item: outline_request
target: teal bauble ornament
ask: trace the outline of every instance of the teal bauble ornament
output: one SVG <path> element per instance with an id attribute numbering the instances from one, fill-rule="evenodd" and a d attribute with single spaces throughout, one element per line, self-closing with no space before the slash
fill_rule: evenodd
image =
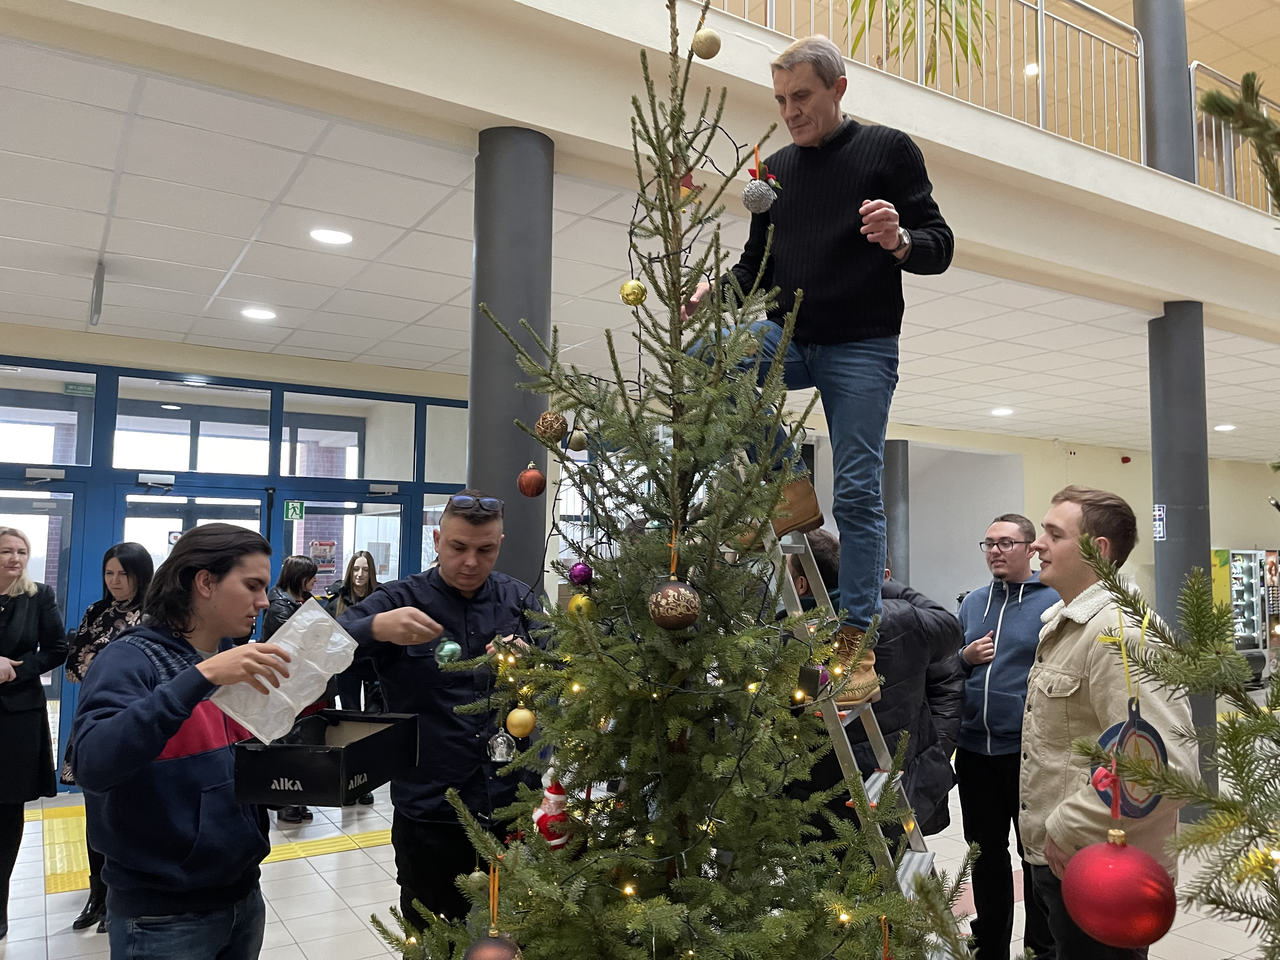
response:
<path id="1" fill-rule="evenodd" d="M 443 664 L 452 663 L 460 660 L 462 653 L 460 645 L 456 642 L 452 640 L 443 640 L 438 645 L 435 652 L 435 659 L 438 664 Z"/>

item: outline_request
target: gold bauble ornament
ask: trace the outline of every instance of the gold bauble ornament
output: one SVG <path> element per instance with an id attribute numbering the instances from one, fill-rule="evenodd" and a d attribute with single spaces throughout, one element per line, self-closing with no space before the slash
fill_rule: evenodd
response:
<path id="1" fill-rule="evenodd" d="M 579 428 L 575 428 L 569 436 L 567 443 L 568 449 L 575 452 L 580 452 L 588 448 L 588 437 L 586 433 Z"/>
<path id="2" fill-rule="evenodd" d="M 640 280 L 632 278 L 622 284 L 619 292 L 621 300 L 627 305 L 633 307 L 638 306 L 645 301 L 647 294 L 647 289 Z"/>
<path id="3" fill-rule="evenodd" d="M 700 598 L 697 592 L 688 584 L 673 576 L 655 589 L 648 599 L 648 609 L 655 624 L 665 629 L 678 630 L 690 626 L 695 623 L 700 612 Z"/>
<path id="4" fill-rule="evenodd" d="M 716 56 L 721 48 L 721 39 L 716 31 L 710 28 L 704 28 L 697 31 L 692 38 L 691 47 L 694 54 L 702 59 L 710 59 Z"/>
<path id="5" fill-rule="evenodd" d="M 566 418 L 560 413 L 553 410 L 548 410 L 540 415 L 534 427 L 535 434 L 540 438 L 551 443 L 559 443 L 566 435 L 568 427 Z"/>
<path id="6" fill-rule="evenodd" d="M 508 713 L 506 720 L 506 728 L 512 736 L 520 738 L 528 736 L 533 730 L 537 719 L 533 712 L 523 706 L 519 706 Z"/>
<path id="7" fill-rule="evenodd" d="M 579 615 L 588 618 L 593 617 L 596 609 L 596 604 L 587 594 L 579 593 L 572 596 L 569 601 L 567 606 L 568 612 L 572 615 Z"/>

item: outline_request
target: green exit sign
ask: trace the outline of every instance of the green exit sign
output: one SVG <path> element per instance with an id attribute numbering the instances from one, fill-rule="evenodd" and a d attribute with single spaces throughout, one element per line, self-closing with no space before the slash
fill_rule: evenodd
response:
<path id="1" fill-rule="evenodd" d="M 284 519 L 287 521 L 301 521 L 304 517 L 304 501 L 298 500 L 286 500 L 284 503 Z"/>
<path id="2" fill-rule="evenodd" d="M 91 383 L 63 382 L 63 394 L 78 396 L 95 396 L 95 384 Z"/>

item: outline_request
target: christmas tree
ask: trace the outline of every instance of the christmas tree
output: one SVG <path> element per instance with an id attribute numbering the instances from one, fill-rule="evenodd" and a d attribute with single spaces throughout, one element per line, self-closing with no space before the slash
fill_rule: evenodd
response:
<path id="1" fill-rule="evenodd" d="M 1246 920 L 1259 932 L 1264 960 L 1280 960 L 1280 701 L 1280 673 L 1274 673 L 1260 703 L 1251 694 L 1252 669 L 1235 647 L 1231 607 L 1213 602 L 1211 581 L 1200 568 L 1190 572 L 1180 596 L 1176 629 L 1152 612 L 1140 593 L 1125 583 L 1092 542 L 1082 542 L 1084 556 L 1131 624 L 1144 624 L 1150 642 L 1123 651 L 1140 683 L 1217 697 L 1218 719 L 1212 730 L 1175 732 L 1199 740 L 1202 754 L 1209 749 L 1218 773 L 1218 788 L 1134 756 L 1118 756 L 1117 771 L 1121 777 L 1156 793 L 1199 807 L 1204 813 L 1193 823 L 1182 825 L 1170 844 L 1187 863 L 1195 863 L 1195 876 L 1182 884 L 1183 903 L 1206 908 L 1215 917 Z M 1099 764 L 1108 765 L 1111 758 L 1095 744 L 1079 742 L 1076 749 Z"/>
<path id="2" fill-rule="evenodd" d="M 680 48 L 676 0 L 667 0 L 670 41 L 662 94 L 642 52 L 644 96 L 633 98 L 633 143 L 639 190 L 630 235 L 633 276 L 620 293 L 633 308 L 635 327 L 622 336 L 607 332 L 613 376 L 604 378 L 562 363 L 555 333 L 535 357 L 510 338 L 532 390 L 548 398 L 549 410 L 528 432 L 539 437 L 559 464 L 561 482 L 581 498 L 588 522 L 557 527 L 571 559 L 553 564 L 577 590 L 569 603 L 546 614 L 546 650 L 506 650 L 497 665 L 512 731 L 537 723 L 538 737 L 509 767 L 543 771 L 552 762 L 567 802 L 567 817 L 538 810 L 544 795 L 528 789 L 509 811 L 514 836 L 504 845 L 477 826 L 454 796 L 455 807 L 489 870 L 460 881 L 474 904 L 470 935 L 494 930 L 518 942 L 525 958 L 838 958 L 966 956 L 950 913 L 961 880 L 923 879 L 907 897 L 899 888 L 879 830 L 902 816 L 888 799 L 873 809 L 860 783 L 843 784 L 860 818 L 834 822 L 836 842 L 818 842 L 815 826 L 834 790 L 799 799 L 787 788 L 807 779 L 812 764 L 831 744 L 821 722 L 796 702 L 800 668 L 828 661 L 834 625 L 778 616 L 777 563 L 748 552 L 794 470 L 773 440 L 782 424 L 785 395 L 779 364 L 766 376 L 734 374 L 757 350 L 747 321 L 762 315 L 773 294 L 763 288 L 718 290 L 685 319 L 681 309 L 701 277 L 720 278 L 728 266 L 716 225 L 727 192 L 748 160 L 745 147 L 715 156 L 729 138 L 720 125 L 725 99 L 706 92 L 692 111 L 685 105 L 694 53 L 712 57 L 720 44 L 700 15 L 690 50 Z M 383 935 L 407 957 L 458 958 L 470 936 L 459 926 L 430 918 L 427 930 L 410 930 L 396 913 L 401 931 Z M 624 376 L 624 355 L 642 358 L 640 379 Z M 784 431 L 798 441 L 803 417 Z M 746 444 L 758 450 L 757 463 L 743 457 Z"/>

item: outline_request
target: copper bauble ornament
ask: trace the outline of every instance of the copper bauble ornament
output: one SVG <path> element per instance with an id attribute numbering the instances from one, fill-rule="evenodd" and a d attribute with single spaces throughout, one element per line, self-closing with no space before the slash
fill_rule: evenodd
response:
<path id="1" fill-rule="evenodd" d="M 534 730 L 536 718 L 533 712 L 521 705 L 509 712 L 506 719 L 506 727 L 509 733 L 518 738 L 527 736 Z"/>
<path id="2" fill-rule="evenodd" d="M 535 462 L 530 461 L 527 467 L 518 475 L 517 486 L 520 493 L 527 497 L 533 498 L 542 494 L 546 487 L 546 478 L 544 473 L 537 467 Z"/>
<path id="3" fill-rule="evenodd" d="M 572 596 L 569 601 L 567 606 L 568 612 L 572 615 L 577 615 L 589 618 L 593 617 L 596 609 L 596 604 L 586 593 L 579 593 Z"/>
<path id="4" fill-rule="evenodd" d="M 701 605 L 698 593 L 688 584 L 673 577 L 656 588 L 649 598 L 648 607 L 652 620 L 660 627 L 672 630 L 682 629 L 691 625 L 697 620 Z"/>
<path id="5" fill-rule="evenodd" d="M 535 434 L 540 438 L 551 443 L 559 443 L 566 435 L 568 428 L 566 418 L 559 412 L 548 410 L 539 416 L 534 428 Z"/>
<path id="6" fill-rule="evenodd" d="M 697 31 L 692 38 L 691 47 L 694 54 L 702 59 L 710 59 L 716 56 L 721 48 L 721 39 L 717 32 L 710 28 L 704 28 Z"/>
<path id="7" fill-rule="evenodd" d="M 582 430 L 576 427 L 569 436 L 567 443 L 568 449 L 576 452 L 580 452 L 586 449 L 588 445 L 588 435 Z"/>
<path id="8" fill-rule="evenodd" d="M 1163 937 L 1171 927 L 1176 911 L 1175 889 L 1167 872 L 1149 853 L 1126 845 L 1124 831 L 1111 829 L 1106 842 L 1087 846 L 1071 857 L 1062 879 L 1062 897 L 1068 912 L 1077 925 L 1092 938 L 1113 947 L 1133 949 L 1148 946 Z"/>
<path id="9" fill-rule="evenodd" d="M 640 280 L 632 278 L 622 284 L 619 292 L 621 300 L 627 305 L 633 307 L 638 306 L 645 301 L 647 294 L 647 289 Z"/>

